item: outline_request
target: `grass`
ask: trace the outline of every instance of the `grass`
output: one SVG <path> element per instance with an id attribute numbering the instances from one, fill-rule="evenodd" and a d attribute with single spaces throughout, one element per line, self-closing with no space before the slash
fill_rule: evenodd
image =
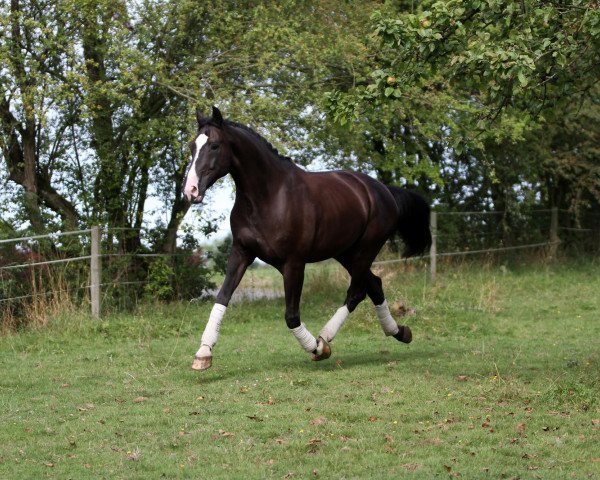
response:
<path id="1" fill-rule="evenodd" d="M 408 347 L 382 335 L 367 301 L 354 312 L 332 345 L 334 355 L 326 362 L 312 363 L 284 326 L 282 300 L 238 304 L 229 307 L 211 370 L 199 374 L 188 369 L 211 304 L 142 306 L 133 314 L 111 315 L 100 321 L 72 314 L 57 318 L 48 326 L 0 338 L 1 375 L 0 380 L 0 478 L 428 478 L 437 477 L 492 478 L 591 478 L 600 476 L 600 362 L 599 358 L 600 264 L 593 263 L 530 267 L 441 266 L 437 284 L 428 283 L 424 266 L 393 266 L 381 271 L 389 300 L 403 300 L 418 313 L 402 321 L 411 325 L 415 339 Z M 340 304 L 346 288 L 345 275 L 330 266 L 308 270 L 302 307 L 303 319 L 315 334 Z M 254 270 L 245 281 L 253 286 L 279 280 L 269 272 Z"/>

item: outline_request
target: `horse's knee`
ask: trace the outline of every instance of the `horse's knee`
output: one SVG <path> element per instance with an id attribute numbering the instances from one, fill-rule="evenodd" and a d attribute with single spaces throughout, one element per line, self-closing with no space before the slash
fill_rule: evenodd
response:
<path id="1" fill-rule="evenodd" d="M 301 325 L 300 316 L 297 314 L 286 314 L 285 316 L 285 320 L 288 328 L 291 329 L 299 327 Z"/>

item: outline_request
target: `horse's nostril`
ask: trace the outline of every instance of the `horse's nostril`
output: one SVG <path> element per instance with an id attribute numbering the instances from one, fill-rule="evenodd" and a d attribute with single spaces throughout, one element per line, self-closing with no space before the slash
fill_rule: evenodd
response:
<path id="1" fill-rule="evenodd" d="M 183 189 L 183 195 L 186 197 L 188 201 L 193 202 L 199 195 L 199 191 L 197 186 L 192 186 L 186 185 Z"/>

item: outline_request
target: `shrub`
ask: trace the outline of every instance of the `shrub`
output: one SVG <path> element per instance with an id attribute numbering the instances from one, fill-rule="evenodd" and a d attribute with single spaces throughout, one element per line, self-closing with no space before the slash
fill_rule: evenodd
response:
<path id="1" fill-rule="evenodd" d="M 149 265 L 144 292 L 149 299 L 160 300 L 160 301 L 169 300 L 173 298 L 174 291 L 173 286 L 173 279 L 175 272 L 168 259 L 164 257 L 156 257 Z"/>

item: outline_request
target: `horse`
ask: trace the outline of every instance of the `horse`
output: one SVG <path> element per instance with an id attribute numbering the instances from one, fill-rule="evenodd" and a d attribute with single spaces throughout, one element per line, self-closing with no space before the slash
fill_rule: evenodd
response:
<path id="1" fill-rule="evenodd" d="M 381 279 L 371 271 L 372 263 L 387 240 L 398 232 L 405 246 L 402 257 L 424 254 L 431 244 L 429 223 L 430 207 L 423 197 L 410 190 L 386 185 L 365 174 L 349 171 L 307 172 L 282 155 L 263 137 L 246 125 L 225 119 L 217 107 L 213 107 L 211 117 L 206 117 L 196 111 L 197 135 L 189 145 L 192 159 L 187 171 L 183 188 L 183 196 L 193 204 L 201 203 L 207 190 L 219 179 L 229 173 L 235 184 L 235 201 L 229 218 L 233 239 L 224 281 L 218 293 L 192 364 L 192 369 L 202 371 L 211 367 L 214 347 L 218 340 L 220 327 L 231 297 L 247 269 L 257 258 L 276 268 L 283 276 L 285 300 L 285 323 L 300 345 L 317 362 L 331 356 L 330 344 L 352 311 L 368 296 L 374 305 L 379 322 L 385 334 L 405 343 L 412 342 L 412 332 L 408 326 L 398 325 L 392 317 L 383 291 Z M 344 302 L 315 337 L 301 320 L 299 307 L 306 264 L 331 259 L 337 260 L 350 274 L 351 280 Z"/>

